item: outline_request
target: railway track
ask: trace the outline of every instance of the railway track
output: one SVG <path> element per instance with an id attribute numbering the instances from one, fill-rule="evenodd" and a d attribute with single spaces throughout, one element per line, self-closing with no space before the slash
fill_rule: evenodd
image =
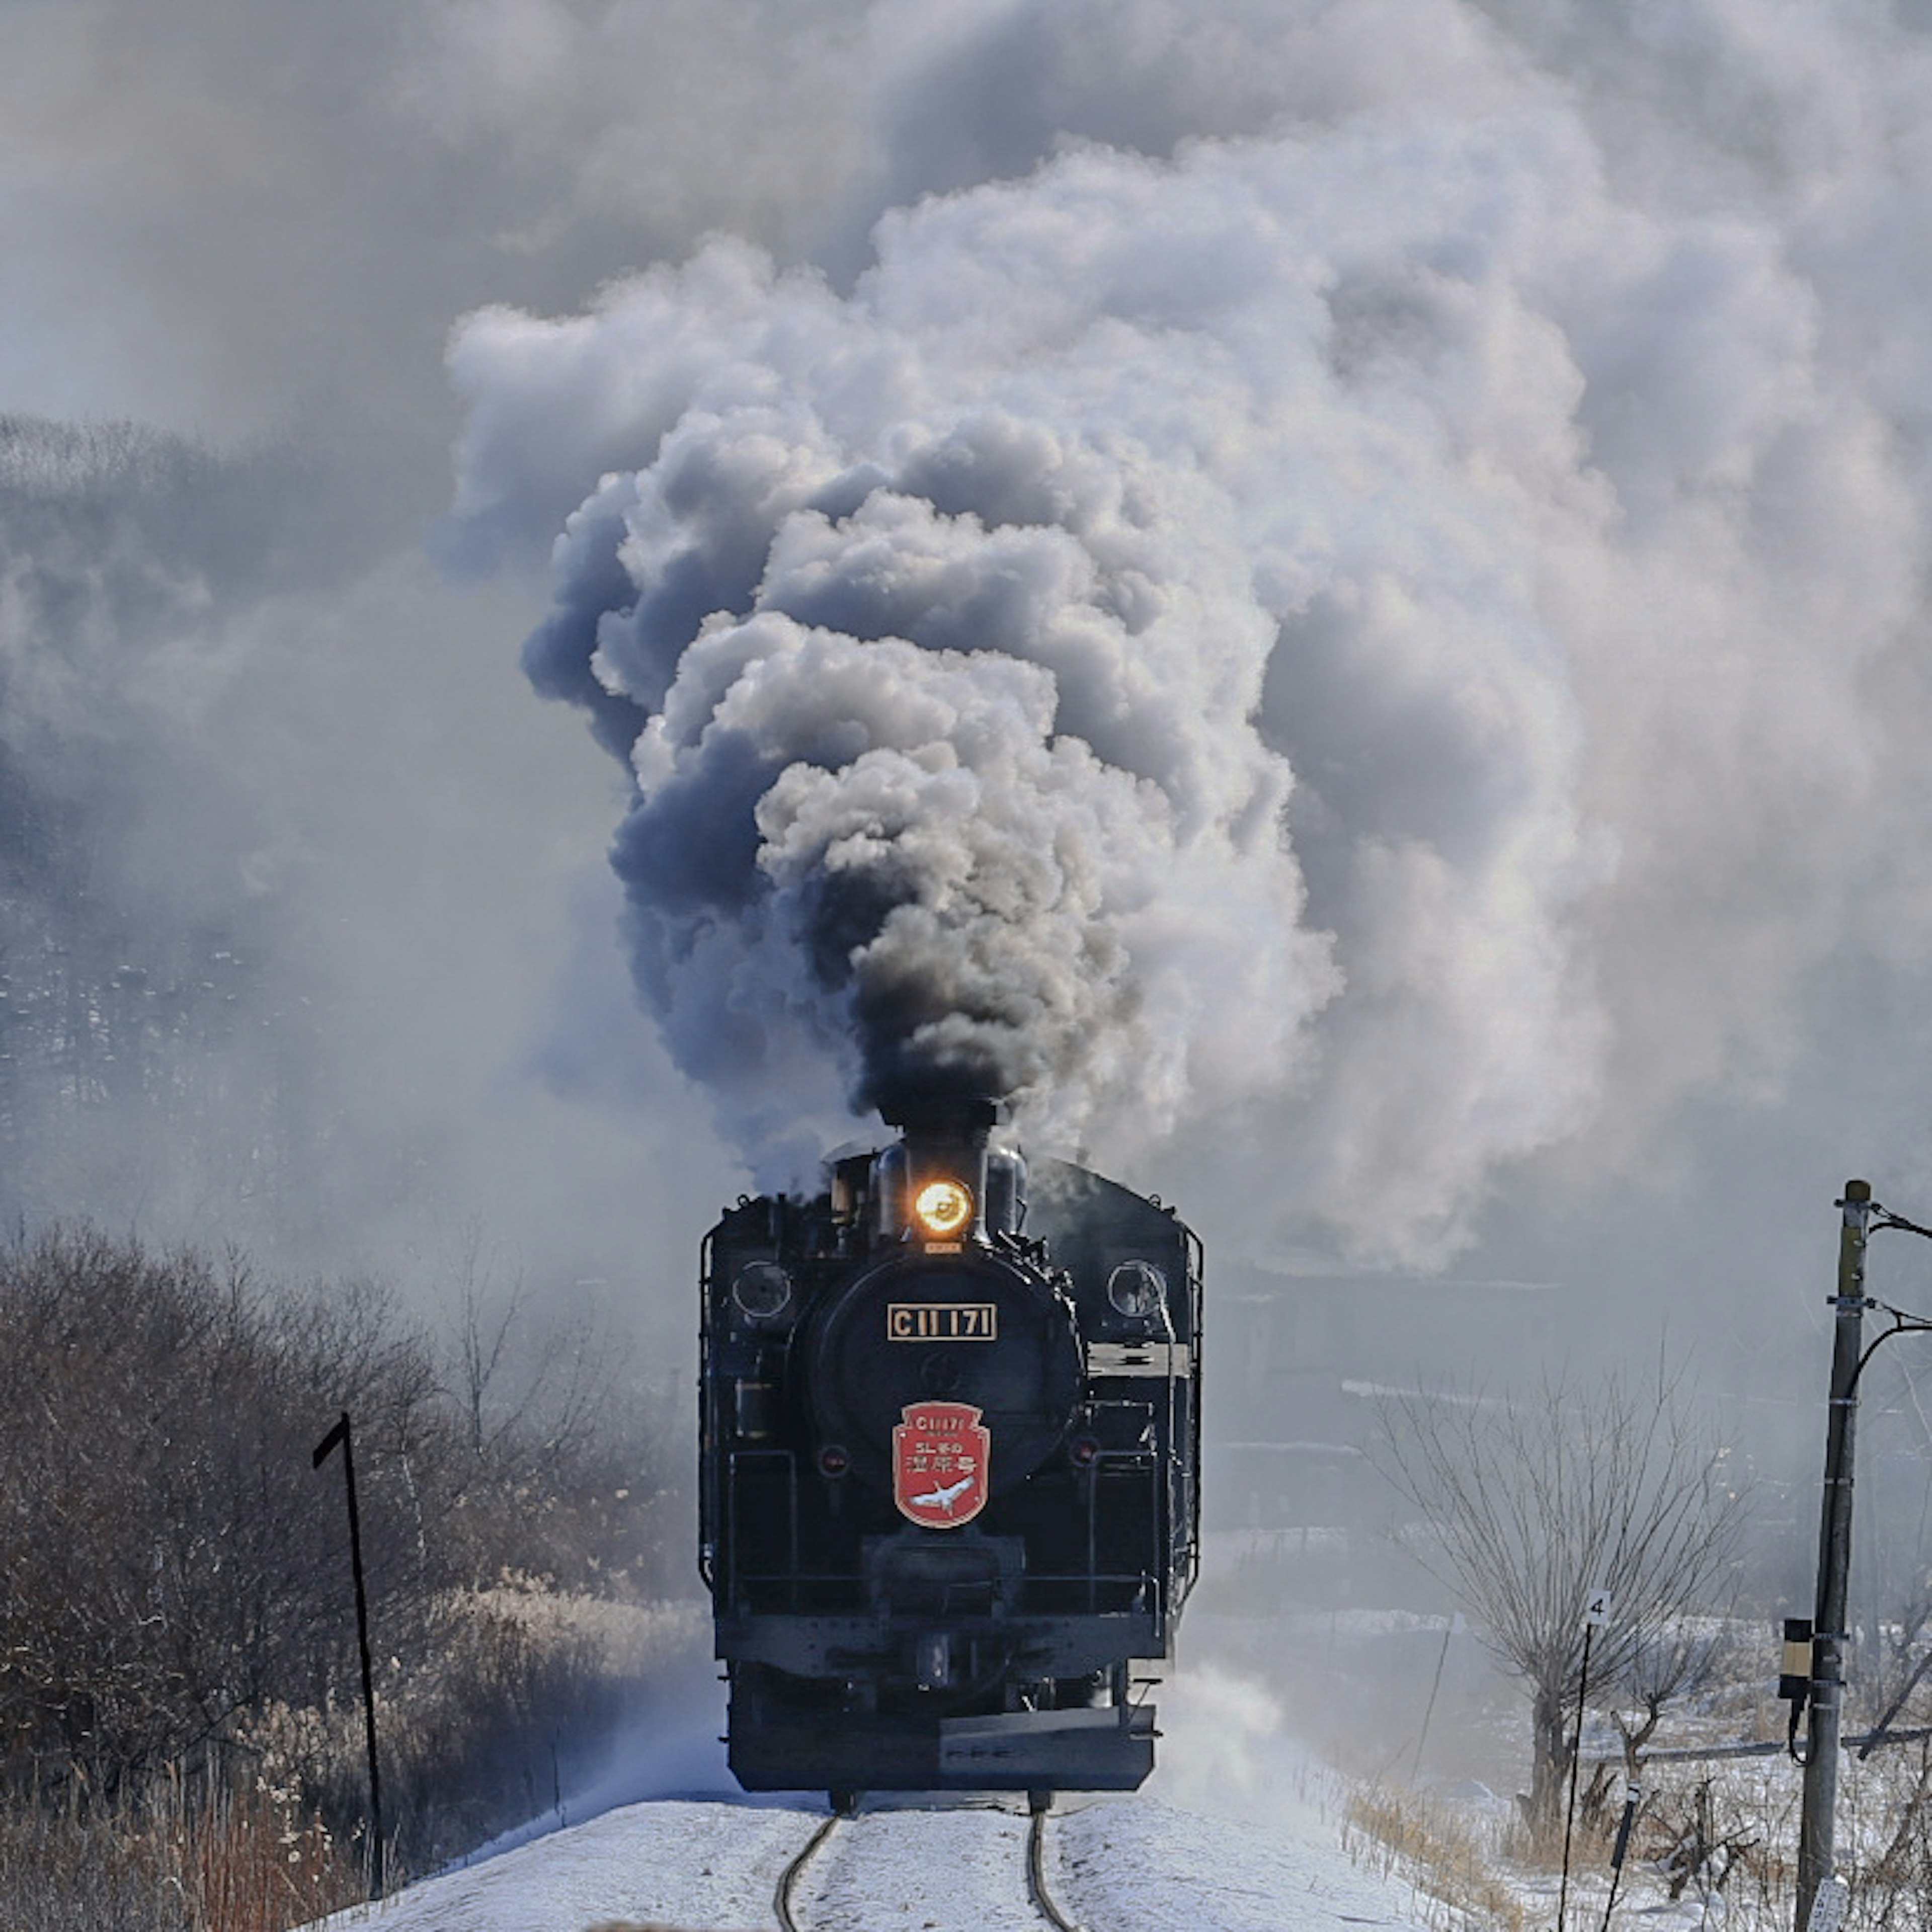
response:
<path id="1" fill-rule="evenodd" d="M 1032 1810 L 1028 1834 L 1028 1872 L 1029 1898 L 1035 1908 L 1058 1932 L 1085 1932 L 1085 1928 L 1064 1913 L 1053 1900 L 1046 1882 L 1045 1869 L 1045 1838 L 1048 1808 L 1043 1806 Z"/>
<path id="2" fill-rule="evenodd" d="M 891 1814 L 872 1814 L 864 1821 L 850 1814 L 836 1812 L 820 1824 L 782 1873 L 774 1896 L 773 1910 L 782 1932 L 819 1932 L 801 1917 L 799 1899 L 802 1880 L 810 1866 L 834 1840 L 860 1832 L 884 1828 Z M 1056 1932 L 1088 1932 L 1053 1898 L 1046 1877 L 1046 1808 L 1033 1810 L 1026 1839 L 1024 1876 L 1028 1900 L 1038 1918 Z M 839 1932 L 863 1932 L 863 1928 L 844 1924 Z"/>
<path id="3" fill-rule="evenodd" d="M 847 1814 L 836 1810 L 820 1824 L 798 1853 L 786 1866 L 778 1880 L 772 1905 L 782 1932 L 806 1932 L 794 1913 L 795 1893 L 806 1868 L 841 1826 L 850 1822 Z"/>

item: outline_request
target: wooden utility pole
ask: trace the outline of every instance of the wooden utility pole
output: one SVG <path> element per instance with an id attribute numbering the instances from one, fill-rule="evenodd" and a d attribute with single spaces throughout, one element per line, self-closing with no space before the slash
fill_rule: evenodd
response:
<path id="1" fill-rule="evenodd" d="M 1844 1186 L 1835 1309 L 1834 1338 L 1826 1439 L 1807 1745 L 1802 1786 L 1795 1932 L 1810 1932 L 1813 1909 L 1822 1884 L 1834 1875 L 1834 1844 L 1852 1508 L 1856 1419 L 1864 1312 L 1865 1246 L 1873 1206 L 1869 1183 L 1851 1179 Z"/>

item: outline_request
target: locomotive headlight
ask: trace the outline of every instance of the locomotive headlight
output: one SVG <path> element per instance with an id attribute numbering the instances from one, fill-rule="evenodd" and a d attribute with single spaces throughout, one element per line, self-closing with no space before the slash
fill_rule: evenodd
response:
<path id="1" fill-rule="evenodd" d="M 749 1263 L 735 1276 L 730 1292 L 734 1301 L 743 1316 L 754 1321 L 770 1321 L 782 1313 L 790 1302 L 793 1291 L 791 1281 L 785 1270 L 775 1262 L 761 1261 Z"/>
<path id="2" fill-rule="evenodd" d="M 959 1235 L 971 1222 L 974 1205 L 971 1191 L 960 1182 L 949 1178 L 930 1181 L 919 1190 L 913 1204 L 914 1216 L 928 1234 L 943 1239 Z"/>
<path id="3" fill-rule="evenodd" d="M 1121 1262 L 1110 1274 L 1106 1287 L 1109 1301 L 1118 1313 L 1130 1319 L 1148 1322 L 1157 1316 L 1166 1302 L 1166 1282 L 1160 1269 L 1148 1262 L 1136 1259 Z"/>

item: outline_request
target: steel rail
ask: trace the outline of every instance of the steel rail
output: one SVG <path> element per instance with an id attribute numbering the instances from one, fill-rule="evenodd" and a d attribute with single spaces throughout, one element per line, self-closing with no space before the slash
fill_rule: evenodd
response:
<path id="1" fill-rule="evenodd" d="M 1033 1810 L 1029 1832 L 1027 1860 L 1029 1898 L 1033 1905 L 1058 1932 L 1086 1932 L 1079 1922 L 1064 1913 L 1053 1899 L 1046 1884 L 1045 1870 L 1045 1828 L 1048 1810 L 1044 1808 Z"/>
<path id="2" fill-rule="evenodd" d="M 800 1852 L 789 1862 L 781 1875 L 774 1894 L 773 1910 L 782 1932 L 803 1932 L 793 1914 L 792 1906 L 795 1888 L 806 1868 L 845 1819 L 845 1814 L 835 1811 L 820 1825 Z"/>
<path id="3" fill-rule="evenodd" d="M 1088 1932 L 1082 1923 L 1066 1914 L 1053 1898 L 1046 1881 L 1045 1829 L 1047 1812 L 1043 1809 L 1032 1812 L 1026 1851 L 1026 1879 L 1029 1903 L 1056 1932 Z M 782 1872 L 773 1897 L 773 1912 L 782 1932 L 806 1932 L 794 1912 L 798 1886 L 807 1868 L 850 1814 L 836 1812 L 823 1821 Z"/>

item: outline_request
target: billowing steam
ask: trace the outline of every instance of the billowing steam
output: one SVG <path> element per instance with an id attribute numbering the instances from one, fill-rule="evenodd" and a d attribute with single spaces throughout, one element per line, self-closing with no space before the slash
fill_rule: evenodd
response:
<path id="1" fill-rule="evenodd" d="M 1298 931 L 1302 885 L 1281 830 L 1290 775 L 1252 728 L 1273 628 L 1255 601 L 1227 496 L 1187 455 L 1193 434 L 1180 419 L 1156 448 L 1102 396 L 1049 410 L 1034 338 L 979 345 L 881 316 L 896 297 L 842 304 L 812 278 L 776 278 L 744 250 L 719 245 L 684 274 L 638 284 L 595 324 L 587 353 L 656 368 L 698 310 L 704 340 L 649 467 L 612 476 L 574 515 L 561 551 L 560 607 L 527 656 L 539 685 L 590 704 L 605 740 L 634 764 L 639 788 L 614 855 L 633 904 L 638 971 L 686 1070 L 715 1086 L 749 1136 L 798 1108 L 796 1081 L 776 1078 L 804 1042 L 838 1068 L 860 1109 L 937 1082 L 1014 1097 L 1035 1120 L 1079 1136 L 1110 1113 L 1165 1129 L 1202 1081 L 1278 1088 L 1295 1076 L 1305 1023 L 1334 989 L 1325 938 Z M 466 380 L 490 385 L 502 358 L 556 340 L 503 316 L 473 325 L 458 357 Z M 1070 382 L 1106 300 L 1064 316 Z"/>
<path id="2" fill-rule="evenodd" d="M 1570 1123 L 1592 1076 L 1592 1016 L 1574 1000 L 1564 921 L 1594 863 L 1574 812 L 1577 730 L 1562 661 L 1521 575 L 1571 445 L 1525 434 L 1517 473 L 1487 476 L 1457 446 L 1565 381 L 1562 358 L 1502 290 L 1486 302 L 1395 260 L 1488 196 L 1483 155 L 1445 130 L 1430 201 L 1327 253 L 1289 242 L 1292 222 L 1332 221 L 1390 154 L 1312 158 L 1298 146 L 1206 145 L 1172 168 L 1098 151 L 887 220 L 877 265 L 843 300 L 811 274 L 779 274 L 734 244 L 616 290 L 588 321 L 546 325 L 499 311 L 472 322 L 454 352 L 458 380 L 477 399 L 466 500 L 478 521 L 552 469 L 574 423 L 586 462 L 630 455 L 574 513 L 557 552 L 557 606 L 526 658 L 541 688 L 584 702 L 638 784 L 614 854 L 632 903 L 637 973 L 686 1069 L 710 1084 L 750 1148 L 799 1106 L 800 1042 L 838 1070 L 855 1107 L 880 1104 L 904 1080 L 959 1079 L 1015 1096 L 1025 1121 L 1124 1159 L 1184 1121 L 1238 1123 L 1311 1083 L 1319 1016 L 1348 983 L 1353 1052 L 1415 1058 L 1402 1102 L 1446 1135 L 1447 1192 Z M 1354 819 L 1324 920 L 1310 920 L 1294 842 L 1294 757 L 1322 788 L 1308 815 Z M 1456 381 L 1435 395 L 1392 343 L 1438 330 Z M 1522 366 L 1482 370 L 1486 335 L 1522 334 Z M 1356 945 L 1338 973 L 1333 929 L 1346 920 Z"/>
<path id="3" fill-rule="evenodd" d="M 1027 1126 L 1127 1168 L 1164 1136 L 1213 1144 L 1231 1193 L 1264 1197 L 1280 1228 L 1322 1214 L 1358 1253 L 1423 1260 L 1456 1246 L 1499 1169 L 1598 1123 L 1626 1160 L 1662 1108 L 1745 1063 L 1774 1080 L 1791 1002 L 1844 929 L 1856 884 L 1838 834 L 1872 770 L 1854 690 L 1922 621 L 1924 421 L 1916 298 L 1858 241 L 1910 214 L 1923 43 L 1866 8 L 1811 24 L 1742 0 L 1640 11 L 1342 0 L 1292 8 L 933 4 L 878 16 L 873 149 L 811 267 L 786 268 L 728 238 L 608 290 L 590 314 L 559 322 L 489 309 L 459 332 L 452 368 L 470 406 L 454 542 L 480 556 L 556 541 L 553 610 L 526 654 L 538 688 L 581 704 L 635 781 L 614 856 L 627 890 L 636 976 L 676 1058 L 770 1178 L 800 1119 L 890 1104 L 905 1082 L 958 1082 L 1011 1094 Z"/>
<path id="4" fill-rule="evenodd" d="M 1926 532 L 1932 529 L 1932 10 L 1915 0 L 410 0 L 404 6 L 112 0 L 9 20 L 5 407 L 70 421 L 12 425 L 0 458 L 2 1208 L 232 1232 L 228 1202 L 370 1246 L 442 1174 L 448 1220 L 526 1203 L 532 1252 L 593 1226 L 630 1252 L 644 1178 L 687 1148 L 703 1178 L 665 1198 L 708 1204 L 724 1164 L 650 1042 L 612 1010 L 604 888 L 586 888 L 570 980 L 546 1001 L 560 877 L 589 861 L 606 802 L 563 718 L 533 716 L 505 653 L 542 612 L 511 580 L 479 606 L 426 579 L 415 547 L 443 499 L 452 411 L 436 355 L 450 318 L 494 300 L 560 314 L 611 273 L 667 262 L 562 322 L 482 310 L 456 351 L 470 414 L 456 539 L 476 559 L 541 565 L 568 519 L 537 680 L 590 707 L 633 792 L 621 844 L 642 982 L 676 1051 L 772 1180 L 908 1068 L 1015 1086 L 1032 1128 L 1182 1200 L 1215 1241 L 1424 1262 L 1482 1232 L 1615 1275 L 1652 1173 L 1762 1201 L 1762 1265 L 1791 1266 L 1797 1208 L 1864 1165 L 1932 1177 L 1922 1089 L 1932 986 Z M 178 428 L 179 440 L 76 428 L 126 416 Z M 563 1168 L 608 1213 L 547 1205 Z"/>

